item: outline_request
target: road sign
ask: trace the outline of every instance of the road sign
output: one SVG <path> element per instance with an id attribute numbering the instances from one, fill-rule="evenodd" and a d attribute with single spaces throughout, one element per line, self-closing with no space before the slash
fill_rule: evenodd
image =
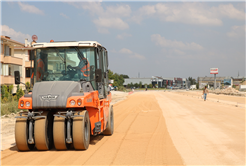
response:
<path id="1" fill-rule="evenodd" d="M 218 68 L 210 68 L 210 74 L 218 74 Z"/>
<path id="2" fill-rule="evenodd" d="M 33 35 L 32 38 L 32 40 L 36 42 L 38 39 L 39 38 L 35 35 Z"/>

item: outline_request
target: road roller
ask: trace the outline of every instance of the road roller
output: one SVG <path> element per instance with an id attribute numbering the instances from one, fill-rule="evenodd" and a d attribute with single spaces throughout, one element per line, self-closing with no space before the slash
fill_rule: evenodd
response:
<path id="1" fill-rule="evenodd" d="M 114 131 L 114 119 L 113 106 L 111 103 L 111 93 L 108 86 L 108 53 L 105 47 L 95 41 L 86 41 L 56 42 L 52 40 L 49 42 L 37 43 L 33 42 L 31 46 L 33 48 L 30 57 L 34 66 L 31 72 L 31 80 L 32 89 L 19 99 L 18 105 L 19 113 L 16 117 L 15 134 L 16 145 L 19 151 L 27 151 L 35 149 L 40 150 L 49 150 L 53 148 L 57 150 L 65 150 L 69 149 L 84 150 L 88 149 L 91 137 L 101 134 L 108 135 L 112 135 Z M 14 71 L 15 80 L 15 84 L 21 84 L 19 71 Z"/>

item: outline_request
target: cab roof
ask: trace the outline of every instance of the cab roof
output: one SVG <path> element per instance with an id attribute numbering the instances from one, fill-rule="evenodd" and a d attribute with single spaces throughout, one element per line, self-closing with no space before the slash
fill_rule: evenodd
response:
<path id="1" fill-rule="evenodd" d="M 58 42 L 52 42 L 48 43 L 46 42 L 38 43 L 34 43 L 31 45 L 35 48 L 39 48 L 54 47 L 68 47 L 72 46 L 87 47 L 93 47 L 102 46 L 101 44 L 96 41 L 60 41 Z"/>

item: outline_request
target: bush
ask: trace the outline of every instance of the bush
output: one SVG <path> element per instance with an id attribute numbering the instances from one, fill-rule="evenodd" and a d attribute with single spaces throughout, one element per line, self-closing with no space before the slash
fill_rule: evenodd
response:
<path id="1" fill-rule="evenodd" d="M 26 82 L 26 87 L 27 93 L 31 90 L 30 83 L 28 82 Z"/>
<path id="2" fill-rule="evenodd" d="M 13 101 L 3 104 L 1 104 L 1 115 L 10 114 L 10 113 L 14 113 L 18 112 L 18 101 Z"/>
<path id="3" fill-rule="evenodd" d="M 21 98 L 24 94 L 24 92 L 20 87 L 19 89 L 16 93 L 17 99 L 18 101 L 20 97 Z"/>
<path id="4" fill-rule="evenodd" d="M 18 101 L 18 99 L 16 95 L 14 97 L 13 95 L 13 100 L 16 101 Z"/>
<path id="5" fill-rule="evenodd" d="M 118 89 L 118 91 L 126 91 L 126 88 L 123 86 L 119 86 Z"/>
<path id="6" fill-rule="evenodd" d="M 12 93 L 12 91 L 14 86 L 12 85 L 11 84 L 8 88 L 8 91 L 11 95 Z"/>
<path id="7" fill-rule="evenodd" d="M 149 83 L 148 88 L 153 88 L 153 86 L 154 85 L 150 84 Z"/>
<path id="8" fill-rule="evenodd" d="M 1 101 L 1 103 L 7 103 L 8 102 L 8 98 L 4 97 Z"/>

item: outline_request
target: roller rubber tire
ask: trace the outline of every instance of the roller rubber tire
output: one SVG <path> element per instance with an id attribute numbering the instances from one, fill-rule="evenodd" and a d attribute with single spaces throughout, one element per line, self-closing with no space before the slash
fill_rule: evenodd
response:
<path id="1" fill-rule="evenodd" d="M 88 112 L 85 110 L 81 112 L 80 111 L 80 115 L 83 115 L 83 117 L 74 117 L 73 120 L 73 145 L 75 149 L 80 150 L 84 150 L 88 149 L 90 140 L 90 121 Z M 78 113 L 75 114 L 78 115 Z"/>
<path id="2" fill-rule="evenodd" d="M 112 105 L 108 108 L 110 108 L 109 111 L 109 116 L 107 124 L 107 128 L 104 130 L 103 134 L 106 135 L 112 135 L 114 131 L 114 119 L 113 106 Z"/>
<path id="3" fill-rule="evenodd" d="M 66 119 L 64 118 L 55 116 L 54 118 L 53 129 L 53 133 L 54 145 L 57 150 L 64 150 L 68 149 L 68 146 L 66 142 Z"/>
<path id="4" fill-rule="evenodd" d="M 16 145 L 19 151 L 26 151 L 31 150 L 36 146 L 33 144 L 28 144 L 28 137 L 29 121 L 27 119 L 23 118 L 18 118 L 16 119 L 15 130 L 15 135 Z M 21 115 L 24 116 L 26 115 Z"/>
<path id="5" fill-rule="evenodd" d="M 41 116 L 46 116 L 46 118 L 42 118 L 38 119 L 35 120 L 34 131 L 34 136 L 36 148 L 39 150 L 49 150 L 51 148 L 52 144 L 52 121 L 53 115 L 49 115 L 49 113 L 48 111 L 44 111 Z"/>

